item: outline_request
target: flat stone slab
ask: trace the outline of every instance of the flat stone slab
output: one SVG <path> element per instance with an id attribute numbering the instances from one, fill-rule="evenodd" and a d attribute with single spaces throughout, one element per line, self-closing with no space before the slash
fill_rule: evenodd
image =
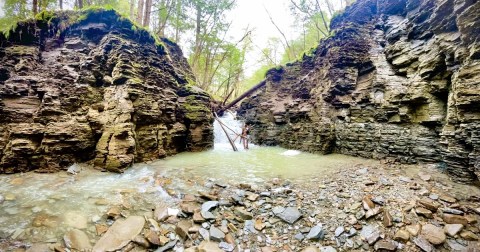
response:
<path id="1" fill-rule="evenodd" d="M 297 208 L 292 207 L 288 207 L 281 211 L 279 210 L 281 209 L 274 209 L 274 213 L 276 213 L 276 216 L 288 223 L 291 224 L 295 223 L 302 215 Z"/>
<path id="2" fill-rule="evenodd" d="M 119 250 L 125 246 L 138 235 L 139 235 L 143 228 L 145 223 L 144 217 L 138 216 L 131 216 L 124 220 L 117 220 L 108 230 L 98 241 L 93 248 L 92 252 L 112 251 Z"/>

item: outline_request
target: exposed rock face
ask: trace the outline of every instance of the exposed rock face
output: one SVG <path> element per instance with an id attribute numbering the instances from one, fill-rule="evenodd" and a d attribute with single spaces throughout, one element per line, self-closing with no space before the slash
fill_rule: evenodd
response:
<path id="1" fill-rule="evenodd" d="M 194 78 L 178 46 L 169 41 L 157 42 L 144 30 L 135 27 L 130 21 L 122 18 L 113 11 L 96 10 L 82 13 L 43 13 L 41 20 L 20 23 L 7 39 L 0 34 L 0 157 L 0 173 L 24 172 L 29 170 L 54 171 L 65 168 L 73 163 L 93 160 L 94 166 L 112 171 L 120 171 L 134 163 L 163 157 L 183 151 L 196 151 L 211 147 L 213 143 L 212 116 L 209 109 L 210 97 L 204 92 L 192 86 Z"/>
<path id="2" fill-rule="evenodd" d="M 289 64 L 285 67 L 270 70 L 267 76 L 267 84 L 261 91 L 242 103 L 239 114 L 254 124 L 252 135 L 256 143 L 281 146 L 322 153 L 336 152 L 370 158 L 387 158 L 406 163 L 431 162 L 446 170 L 457 179 L 470 182 L 477 181 L 480 174 L 480 18 L 480 2 L 464 0 L 394 0 L 359 0 L 331 22 L 334 36 L 322 41 L 312 56 L 304 56 L 302 61 Z"/>

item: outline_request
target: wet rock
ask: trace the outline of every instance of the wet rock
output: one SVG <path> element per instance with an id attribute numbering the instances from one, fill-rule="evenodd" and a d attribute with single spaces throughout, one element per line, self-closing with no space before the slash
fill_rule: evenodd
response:
<path id="1" fill-rule="evenodd" d="M 225 242 L 220 242 L 218 246 L 219 246 L 219 248 L 225 251 L 230 252 L 234 250 L 235 248 L 236 247 L 232 244 Z"/>
<path id="2" fill-rule="evenodd" d="M 339 237 L 344 231 L 344 227 L 342 226 L 340 226 L 336 228 L 335 231 L 335 237 Z"/>
<path id="3" fill-rule="evenodd" d="M 422 227 L 421 234 L 427 240 L 431 243 L 435 245 L 438 245 L 443 243 L 446 241 L 446 237 L 444 232 L 442 228 L 435 226 L 431 224 L 427 224 Z"/>
<path id="4" fill-rule="evenodd" d="M 92 249 L 92 246 L 88 237 L 83 231 L 76 229 L 72 229 L 65 234 L 63 238 L 66 246 L 67 248 L 79 251 L 86 251 Z"/>
<path id="5" fill-rule="evenodd" d="M 391 241 L 386 241 L 382 240 L 377 242 L 376 242 L 374 246 L 374 249 L 378 251 L 378 250 L 383 251 L 395 251 L 397 248 L 397 244 L 395 242 Z"/>
<path id="6" fill-rule="evenodd" d="M 415 212 L 419 215 L 429 219 L 432 219 L 433 217 L 433 213 L 429 210 L 425 208 L 419 207 L 418 206 L 415 210 Z"/>
<path id="7" fill-rule="evenodd" d="M 334 247 L 330 246 L 326 246 L 324 247 L 320 247 L 320 252 L 337 252 L 337 251 Z"/>
<path id="8" fill-rule="evenodd" d="M 128 244 L 132 240 L 141 232 L 145 223 L 145 219 L 140 216 L 131 216 L 124 220 L 120 219 L 114 222 L 114 223 L 108 230 L 97 242 L 93 248 L 93 252 L 109 251 L 118 250 L 122 248 Z"/>
<path id="9" fill-rule="evenodd" d="M 196 210 L 200 209 L 200 205 L 194 202 L 189 201 L 187 202 L 183 202 L 180 206 L 183 212 L 190 214 L 193 214 Z"/>
<path id="10" fill-rule="evenodd" d="M 254 221 L 250 220 L 246 220 L 248 221 L 245 221 L 244 226 L 244 232 L 248 233 L 246 234 L 251 233 L 256 234 L 258 232 L 255 228 L 254 225 Z"/>
<path id="11" fill-rule="evenodd" d="M 305 236 L 301 233 L 297 233 L 294 237 L 295 239 L 301 241 L 305 239 Z"/>
<path id="12" fill-rule="evenodd" d="M 191 226 L 192 226 L 192 222 L 188 220 L 181 220 L 181 221 L 177 223 L 175 230 L 175 231 L 182 239 L 186 239 L 188 236 L 188 232 Z"/>
<path id="13" fill-rule="evenodd" d="M 466 247 L 458 243 L 457 241 L 453 240 L 447 240 L 447 244 L 448 246 L 451 250 L 452 251 L 468 251 Z"/>
<path id="14" fill-rule="evenodd" d="M 417 236 L 421 230 L 422 226 L 419 224 L 413 224 L 415 225 L 410 225 L 406 226 L 406 230 L 413 236 Z"/>
<path id="15" fill-rule="evenodd" d="M 115 207 L 110 208 L 107 212 L 106 214 L 108 218 L 110 218 L 115 220 L 119 218 L 120 216 L 121 218 L 121 211 L 119 207 L 117 206 L 113 206 Z"/>
<path id="16" fill-rule="evenodd" d="M 144 248 L 148 248 L 150 247 L 150 243 L 149 242 L 146 238 L 141 235 L 137 235 L 132 241 L 137 244 Z"/>
<path id="17" fill-rule="evenodd" d="M 373 202 L 370 197 L 365 196 L 362 201 L 363 206 L 364 210 L 369 210 L 375 208 L 375 204 Z"/>
<path id="18" fill-rule="evenodd" d="M 194 222 L 197 223 L 202 223 L 206 221 L 206 220 L 202 215 L 200 212 L 199 208 L 198 210 L 194 212 L 193 217 L 192 217 Z"/>
<path id="19" fill-rule="evenodd" d="M 161 244 L 160 240 L 160 236 L 159 238 L 158 234 L 151 230 L 147 230 L 144 232 L 144 236 L 148 242 L 154 245 L 163 245 L 165 244 Z"/>
<path id="20" fill-rule="evenodd" d="M 403 230 L 399 230 L 395 233 L 394 238 L 395 241 L 405 242 L 409 241 L 410 237 L 410 233 L 408 231 L 401 229 Z"/>
<path id="21" fill-rule="evenodd" d="M 445 233 L 450 236 L 453 237 L 457 234 L 462 230 L 464 226 L 461 224 L 446 224 L 444 228 Z"/>
<path id="22" fill-rule="evenodd" d="M 419 172 L 418 175 L 420 178 L 421 179 L 425 181 L 427 181 L 431 180 L 431 175 L 427 173 L 423 172 Z"/>
<path id="23" fill-rule="evenodd" d="M 234 211 L 234 213 L 238 216 L 243 220 L 251 220 L 253 219 L 253 215 L 242 207 L 236 207 Z"/>
<path id="24" fill-rule="evenodd" d="M 442 195 L 440 195 L 439 199 L 440 197 L 440 201 L 441 200 L 448 203 L 455 203 L 457 201 L 454 197 L 444 194 Z"/>
<path id="25" fill-rule="evenodd" d="M 208 202 L 204 202 L 201 207 L 201 211 L 204 212 L 208 212 L 213 209 L 217 207 L 219 204 L 219 202 L 217 201 L 206 201 Z"/>
<path id="26" fill-rule="evenodd" d="M 303 252 L 320 252 L 320 249 L 314 246 L 311 246 L 307 247 L 300 251 Z"/>
<path id="27" fill-rule="evenodd" d="M 255 221 L 255 225 L 254 226 L 256 230 L 261 231 L 266 227 L 266 225 L 262 220 L 261 218 L 257 218 Z"/>
<path id="28" fill-rule="evenodd" d="M 418 237 L 413 238 L 413 240 L 416 246 L 418 246 L 422 251 L 427 252 L 432 252 L 434 249 L 434 247 L 424 238 L 420 236 Z"/>
<path id="29" fill-rule="evenodd" d="M 449 208 L 443 208 L 441 209 L 443 213 L 458 215 L 462 215 L 465 213 L 462 211 L 457 209 Z"/>
<path id="30" fill-rule="evenodd" d="M 212 225 L 210 228 L 209 235 L 210 235 L 210 239 L 213 241 L 219 242 L 224 240 L 225 238 L 225 234 L 219 229 Z"/>
<path id="31" fill-rule="evenodd" d="M 24 252 L 51 252 L 50 246 L 47 244 L 34 244 L 29 248 Z"/>
<path id="32" fill-rule="evenodd" d="M 368 226 L 363 226 L 362 231 L 361 229 L 360 235 L 371 245 L 375 243 L 380 237 L 380 231 L 376 228 L 370 225 L 366 225 Z"/>
<path id="33" fill-rule="evenodd" d="M 381 196 L 377 196 L 370 199 L 372 200 L 370 201 L 374 202 L 374 203 L 382 206 L 385 205 L 385 199 Z"/>
<path id="34" fill-rule="evenodd" d="M 210 212 L 201 211 L 201 217 L 206 220 L 212 220 L 216 218 L 214 214 Z M 199 220 L 197 217 L 197 221 Z"/>
<path id="35" fill-rule="evenodd" d="M 159 203 L 155 208 L 154 212 L 154 216 L 155 220 L 159 221 L 160 222 L 165 220 L 169 217 L 168 212 L 168 206 L 164 203 Z"/>
<path id="36" fill-rule="evenodd" d="M 443 214 L 443 216 L 442 217 L 445 222 L 449 224 L 461 224 L 465 226 L 468 224 L 468 220 L 465 217 L 457 215 L 449 214 Z"/>
<path id="37" fill-rule="evenodd" d="M 305 238 L 308 240 L 319 240 L 324 238 L 325 233 L 321 224 L 320 224 L 311 228 L 309 232 L 306 236 Z"/>
<path id="38" fill-rule="evenodd" d="M 464 216 L 466 220 L 467 220 L 469 224 L 476 224 L 478 221 L 476 216 L 474 215 L 466 215 Z"/>
<path id="39" fill-rule="evenodd" d="M 427 209 L 435 213 L 440 206 L 440 204 L 430 199 L 419 199 L 417 203 L 422 207 Z"/>
<path id="40" fill-rule="evenodd" d="M 198 252 L 224 252 L 223 250 L 219 248 L 219 243 L 206 241 L 202 241 L 199 245 L 198 248 Z"/>
<path id="41" fill-rule="evenodd" d="M 157 252 L 164 252 L 169 250 L 173 248 L 174 248 L 178 241 L 176 240 L 172 241 L 171 241 L 154 251 Z"/>
<path id="42" fill-rule="evenodd" d="M 459 234 L 461 235 L 459 236 L 466 240 L 471 241 L 475 241 L 479 240 L 479 236 L 470 231 L 463 231 Z"/>
<path id="43" fill-rule="evenodd" d="M 377 215 L 383 211 L 383 209 L 377 206 L 375 208 L 367 210 L 365 216 L 366 219 L 368 219 Z"/>
<path id="44" fill-rule="evenodd" d="M 293 207 L 288 207 L 283 210 L 283 211 L 276 213 L 276 216 L 280 218 L 282 220 L 290 224 L 292 224 L 296 222 L 302 215 L 297 208 Z M 275 214 L 275 211 L 274 212 Z"/>
<path id="45" fill-rule="evenodd" d="M 204 239 L 204 240 L 209 241 L 210 239 L 209 231 L 208 230 L 204 228 L 200 228 L 199 231 L 200 236 Z"/>
<path id="46" fill-rule="evenodd" d="M 64 224 L 70 227 L 78 229 L 86 229 L 87 227 L 87 219 L 82 213 L 73 211 L 72 212 L 68 212 L 64 214 L 63 218 Z"/>
<path id="47" fill-rule="evenodd" d="M 385 227 L 389 227 L 393 226 L 393 221 L 392 217 L 388 211 L 386 210 L 385 209 L 383 216 L 383 224 Z"/>

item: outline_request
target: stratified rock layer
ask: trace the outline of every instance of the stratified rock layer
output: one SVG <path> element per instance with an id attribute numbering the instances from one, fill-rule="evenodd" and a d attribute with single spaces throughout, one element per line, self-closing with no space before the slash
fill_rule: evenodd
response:
<path id="1" fill-rule="evenodd" d="M 92 10 L 81 13 L 41 13 L 36 20 L 20 23 L 7 39 L 0 34 L 0 147 L 0 174 L 34 170 L 46 172 L 62 169 L 76 162 L 92 160 L 95 166 L 111 171 L 121 171 L 135 162 L 150 160 L 188 150 L 196 151 L 211 147 L 213 143 L 212 118 L 209 107 L 210 97 L 204 92 L 192 86 L 194 78 L 178 46 L 167 40 L 156 42 L 146 31 L 139 28 L 113 11 Z"/>
<path id="2" fill-rule="evenodd" d="M 324 153 L 336 152 L 370 158 L 387 158 L 406 163 L 431 162 L 448 171 L 454 178 L 465 181 L 477 181 L 480 174 L 480 14 L 480 2 L 460 0 L 401 0 L 359 0 L 332 21 L 333 36 L 322 41 L 312 56 L 304 56 L 302 60 L 268 72 L 266 86 L 255 95 L 242 103 L 239 114 L 254 124 L 253 131 L 254 141 L 261 144 L 276 145 L 308 151 Z"/>

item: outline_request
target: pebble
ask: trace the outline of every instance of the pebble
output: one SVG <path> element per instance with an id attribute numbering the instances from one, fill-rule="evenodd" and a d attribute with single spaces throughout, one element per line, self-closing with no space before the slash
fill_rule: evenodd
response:
<path id="1" fill-rule="evenodd" d="M 444 228 L 445 233 L 450 236 L 453 237 L 459 233 L 463 228 L 464 226 L 461 224 L 446 224 Z"/>
<path id="2" fill-rule="evenodd" d="M 229 243 L 225 242 L 220 242 L 219 244 L 219 248 L 225 251 L 230 252 L 234 250 L 235 248 L 235 246 Z"/>
<path id="3" fill-rule="evenodd" d="M 302 216 L 298 209 L 294 207 L 288 207 L 283 210 L 275 215 L 280 218 L 282 220 L 290 224 L 293 224 Z M 275 214 L 275 211 L 274 212 Z"/>
<path id="4" fill-rule="evenodd" d="M 343 232 L 344 234 L 344 227 L 342 226 L 340 226 L 336 228 L 335 231 L 335 237 L 339 237 Z"/>
<path id="5" fill-rule="evenodd" d="M 204 203 L 203 203 L 201 207 L 201 212 L 208 212 L 212 209 L 218 206 L 219 204 L 219 202 L 217 201 L 208 201 Z"/>
<path id="6" fill-rule="evenodd" d="M 449 224 L 461 224 L 465 226 L 468 224 L 468 220 L 465 217 L 457 215 L 449 214 L 443 214 L 443 217 L 442 217 L 445 222 Z"/>
<path id="7" fill-rule="evenodd" d="M 459 234 L 461 235 L 459 236 L 466 240 L 471 241 L 475 241 L 479 240 L 479 236 L 470 231 L 463 231 Z"/>
<path id="8" fill-rule="evenodd" d="M 416 246 L 417 245 L 422 251 L 427 252 L 431 252 L 435 249 L 434 248 L 425 238 L 421 237 L 415 237 L 413 240 Z"/>
<path id="9" fill-rule="evenodd" d="M 212 225 L 209 232 L 210 238 L 212 241 L 216 241 L 219 242 L 224 240 L 225 238 L 225 233 L 224 233 L 219 229 Z"/>
<path id="10" fill-rule="evenodd" d="M 433 213 L 429 210 L 425 208 L 421 207 L 417 207 L 415 210 L 415 212 L 419 215 L 429 219 L 432 219 L 433 217 Z"/>
<path id="11" fill-rule="evenodd" d="M 1 204 L 5 201 L 5 197 L 4 196 L 0 194 L 0 204 Z"/>
<path id="12" fill-rule="evenodd" d="M 307 235 L 306 234 L 306 239 L 309 240 L 318 240 L 323 239 L 325 234 L 323 228 L 321 224 L 320 224 L 311 228 L 311 229 Z"/>
<path id="13" fill-rule="evenodd" d="M 388 241 L 382 240 L 377 242 L 376 242 L 374 246 L 375 250 L 386 251 L 394 251 L 397 249 L 397 245 L 395 242 L 391 241 Z"/>
<path id="14" fill-rule="evenodd" d="M 399 230 L 395 233 L 394 238 L 394 240 L 398 241 L 405 242 L 409 241 L 410 237 L 410 233 L 408 231 L 401 229 L 403 230 Z"/>
<path id="15" fill-rule="evenodd" d="M 431 224 L 427 224 L 422 227 L 421 233 L 423 237 L 431 243 L 435 245 L 439 245 L 445 242 L 446 241 L 446 237 L 444 232 L 442 228 L 435 226 Z"/>

